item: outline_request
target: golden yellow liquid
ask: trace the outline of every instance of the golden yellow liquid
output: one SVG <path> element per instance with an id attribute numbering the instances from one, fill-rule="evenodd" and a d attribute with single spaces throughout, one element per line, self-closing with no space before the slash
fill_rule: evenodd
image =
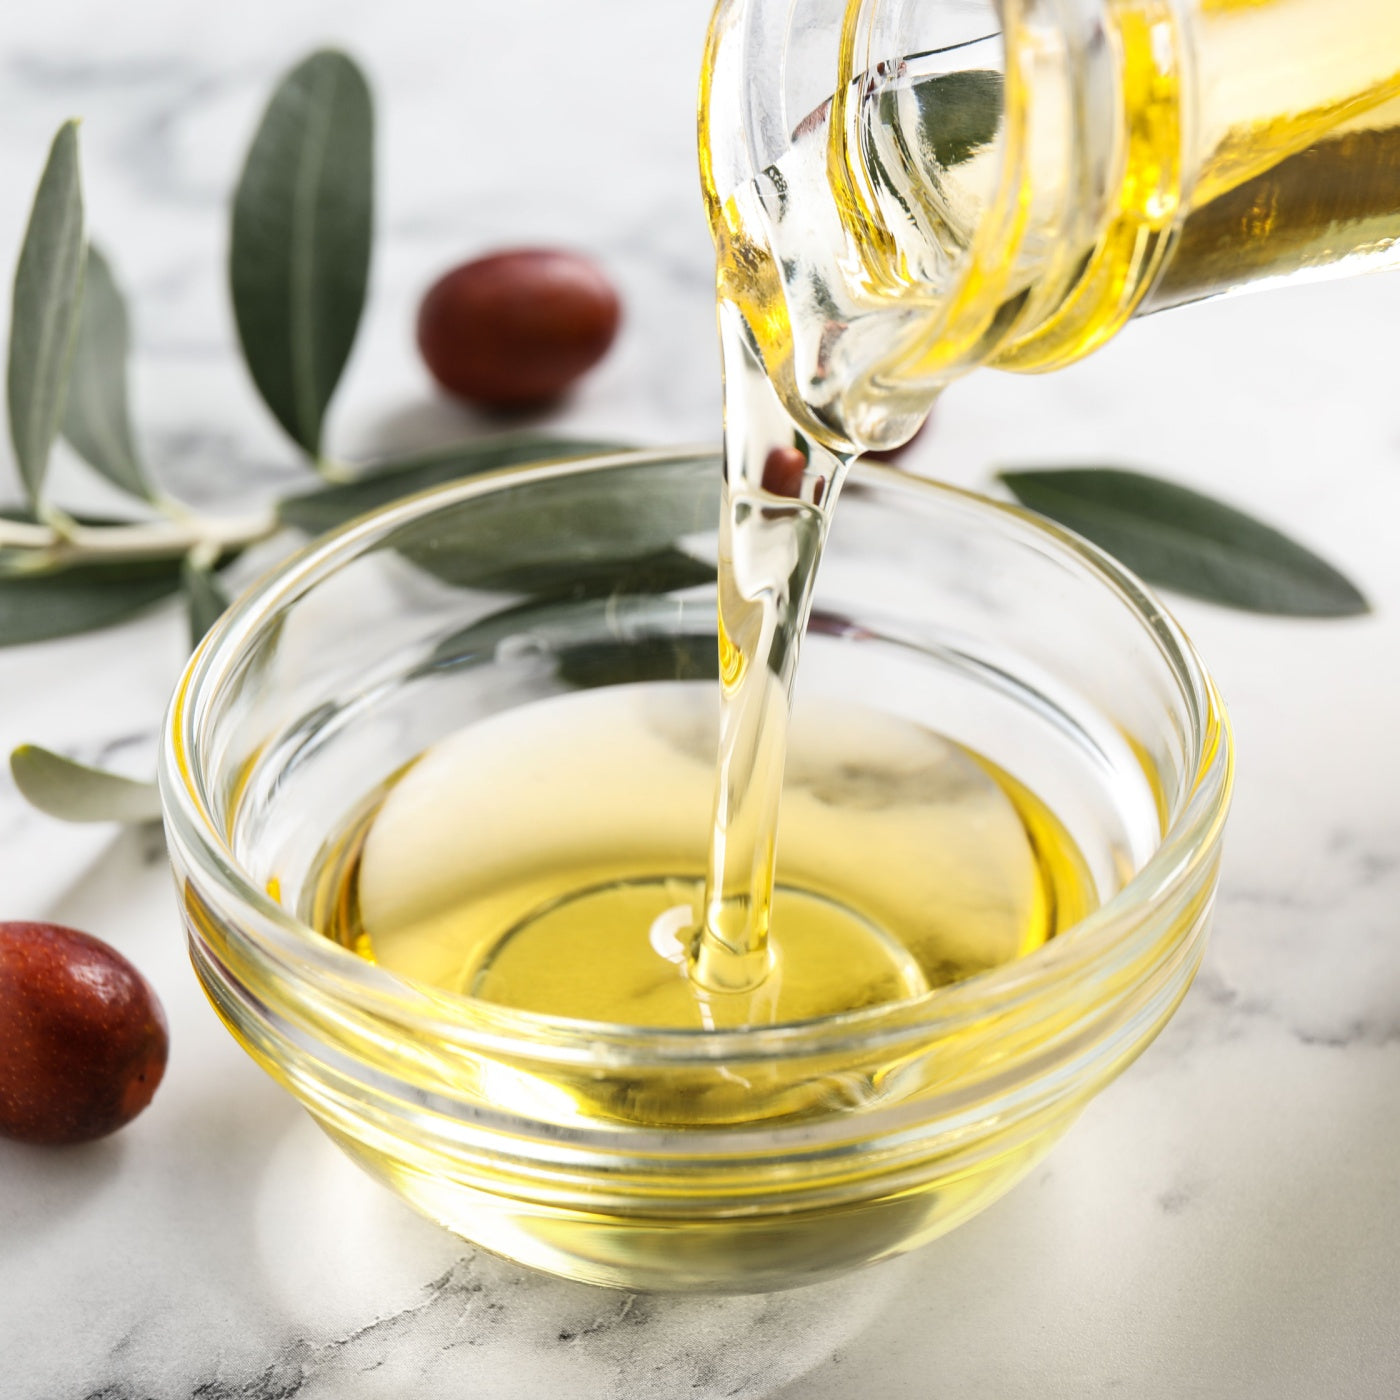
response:
<path id="1" fill-rule="evenodd" d="M 1394 266 L 1400 229 L 1400 104 L 1393 102 L 1198 206 L 1185 221 L 1174 253 L 1147 302 L 1150 308 L 1206 297 L 1266 278 L 1292 279 L 1353 266 L 1360 270 Z"/>
<path id="2" fill-rule="evenodd" d="M 610 687 L 538 701 L 470 726 L 423 754 L 330 843 L 310 896 L 312 925 L 386 969 L 436 988 L 541 1015 L 689 1030 L 799 1022 L 914 997 L 1029 953 L 1095 907 L 1094 882 L 1072 838 L 1039 800 L 995 765 L 909 721 L 848 704 L 820 703 L 799 712 L 791 728 L 783 786 L 783 823 L 765 975 L 754 990 L 725 994 L 696 987 L 688 964 L 702 918 L 716 734 L 716 696 L 708 683 L 652 683 Z"/>

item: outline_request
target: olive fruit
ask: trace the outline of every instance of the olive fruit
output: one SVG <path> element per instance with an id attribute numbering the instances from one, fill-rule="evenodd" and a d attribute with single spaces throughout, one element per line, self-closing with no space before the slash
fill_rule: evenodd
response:
<path id="1" fill-rule="evenodd" d="M 773 447 L 766 456 L 761 481 L 762 489 L 772 494 L 796 499 L 803 495 L 809 464 L 806 454 L 798 447 Z M 811 484 L 810 496 L 813 504 L 820 505 L 825 494 L 826 478 L 816 475 Z"/>
<path id="2" fill-rule="evenodd" d="M 449 271 L 427 291 L 420 306 L 417 330 L 419 347 L 428 369 L 445 389 L 469 402 L 488 409 L 513 410 L 542 405 L 559 397 L 570 385 L 602 358 L 614 340 L 620 318 L 619 298 L 602 270 L 592 260 L 564 250 L 518 249 L 485 256 Z"/>
<path id="3" fill-rule="evenodd" d="M 764 490 L 776 495 L 795 498 L 801 495 L 803 481 L 808 465 L 807 456 L 797 447 L 775 447 L 768 452 L 765 459 L 761 483 Z"/>
<path id="4" fill-rule="evenodd" d="M 147 1106 L 162 1078 L 168 1054 L 168 1030 L 162 1006 L 142 975 L 120 954 L 100 940 L 70 928 L 44 923 L 0 922 L 0 1134 L 31 1143 L 69 1145 L 102 1137 L 125 1125 Z"/>

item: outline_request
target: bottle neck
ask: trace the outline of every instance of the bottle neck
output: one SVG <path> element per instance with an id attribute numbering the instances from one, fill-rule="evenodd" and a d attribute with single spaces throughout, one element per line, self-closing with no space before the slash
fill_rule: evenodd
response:
<path id="1" fill-rule="evenodd" d="M 908 344 L 882 371 L 930 392 L 980 363 L 1024 371 L 1050 370 L 1079 358 L 1111 338 L 1135 312 L 1164 265 L 1190 187 L 1194 73 L 1176 0 L 1002 0 L 996 7 L 1002 30 L 1001 117 L 988 153 L 996 172 L 954 271 L 930 306 L 917 347 Z M 848 231 L 871 266 L 885 253 L 885 269 L 918 265 L 869 194 L 880 182 L 880 156 L 870 138 L 883 125 L 847 119 L 834 133 L 832 166 L 861 188 L 841 204 L 853 212 Z M 952 172 L 924 152 L 904 180 L 930 193 L 946 185 Z M 871 99 L 859 75 L 840 74 L 850 105 Z M 875 34 L 849 31 L 850 50 L 870 52 Z M 897 274 L 885 279 L 894 295 L 918 292 Z M 863 6 L 874 26 L 884 5 Z M 955 111 L 943 111 L 931 120 L 956 121 Z M 908 42 L 886 32 L 885 42 Z"/>
<path id="2" fill-rule="evenodd" d="M 701 102 L 701 168 L 719 255 L 719 297 L 737 310 L 757 358 L 786 409 L 806 432 L 835 450 L 889 446 L 910 435 L 943 385 L 978 364 L 1041 372 L 1073 362 L 1109 340 L 1140 308 L 1183 302 L 1255 282 L 1400 264 L 1400 3 L 1386 0 L 720 0 L 711 30 Z"/>
<path id="3" fill-rule="evenodd" d="M 701 173 L 718 254 L 720 300 L 738 314 L 752 354 L 799 428 L 834 451 L 889 446 L 912 434 L 943 385 L 977 364 L 1040 369 L 1066 362 L 1107 339 L 1131 316 L 1162 262 L 1181 200 L 1185 64 L 1172 0 L 720 0 L 709 35 L 700 106 Z"/>

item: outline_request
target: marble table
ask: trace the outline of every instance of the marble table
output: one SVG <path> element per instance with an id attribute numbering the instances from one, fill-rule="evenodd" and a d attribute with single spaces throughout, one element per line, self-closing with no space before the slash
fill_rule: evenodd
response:
<path id="1" fill-rule="evenodd" d="M 1349 568 L 1376 604 L 1375 616 L 1333 624 L 1249 618 L 1182 601 L 1176 610 L 1216 669 L 1239 731 L 1239 783 L 1214 941 L 1198 983 L 1169 1029 L 1028 1180 L 974 1222 L 913 1256 L 813 1289 L 758 1299 L 663 1300 L 597 1291 L 523 1273 L 444 1236 L 356 1174 L 219 1028 L 188 970 L 158 835 L 62 825 L 29 811 L 0 779 L 0 917 L 67 921 L 117 943 L 149 973 L 170 1011 L 174 1051 L 167 1081 L 147 1115 L 112 1140 L 62 1153 L 0 1143 L 0 1396 L 5 1400 L 391 1400 L 719 1396 L 812 1400 L 1125 1396 L 1153 1400 L 1393 1396 L 1400 1387 L 1400 748 L 1400 402 L 1394 374 L 1400 276 L 1244 298 L 1144 322 L 1082 367 L 1040 380 L 979 374 L 948 395 L 910 467 L 978 486 L 998 463 L 1119 462 L 1154 468 L 1248 504 Z M 426 0 L 249 0 L 223 7 L 164 0 L 54 0 L 7 8 L 0 44 L 0 266 L 9 267 L 47 138 L 63 117 L 81 113 L 90 218 L 136 303 L 135 386 L 148 453 L 164 481 L 195 500 L 234 510 L 301 479 L 239 368 L 224 291 L 225 199 L 258 109 L 276 73 L 324 40 L 349 46 L 373 73 L 381 110 L 379 239 L 370 312 L 332 423 L 333 445 L 347 457 L 479 432 L 481 423 L 434 397 L 411 349 L 414 300 L 436 271 L 478 250 L 522 242 L 573 244 L 599 256 L 626 296 L 627 324 L 615 353 L 558 416 L 559 427 L 662 443 L 715 438 L 719 409 L 708 243 L 695 189 L 692 100 L 706 0 L 514 0 L 508 6 Z M 184 656 L 183 623 L 169 610 L 102 636 L 0 653 L 0 747 L 29 739 L 136 773 L 147 771 L 163 705 Z M 81 477 L 65 461 L 57 478 L 79 500 Z"/>

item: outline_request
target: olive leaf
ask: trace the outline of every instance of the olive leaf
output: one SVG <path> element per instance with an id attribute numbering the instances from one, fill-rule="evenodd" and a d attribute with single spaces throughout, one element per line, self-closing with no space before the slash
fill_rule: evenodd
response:
<path id="1" fill-rule="evenodd" d="M 283 523 L 311 534 L 320 534 L 374 509 L 423 490 L 507 466 L 625 450 L 620 444 L 568 438 L 538 433 L 511 433 L 481 439 L 397 460 L 376 463 L 353 481 L 324 487 L 285 499 L 277 505 Z"/>
<path id="2" fill-rule="evenodd" d="M 311 55 L 286 76 L 273 95 L 253 141 L 233 199 L 230 284 L 239 337 L 250 373 L 266 404 L 290 436 L 314 458 L 320 458 L 324 417 L 355 339 L 365 298 L 371 246 L 373 203 L 373 117 L 371 92 L 360 68 L 344 53 L 324 49 Z"/>
<path id="3" fill-rule="evenodd" d="M 923 166 L 932 163 L 946 171 L 972 158 L 995 140 L 1003 118 L 1003 76 L 994 70 L 967 70 L 929 76 L 909 85 L 883 91 L 879 98 L 879 130 L 897 135 L 897 163 Z M 873 143 L 865 153 L 872 177 L 884 192 L 908 208 L 902 181 L 892 180 L 887 162 L 893 151 L 882 152 Z M 917 112 L 916 139 L 911 148 L 898 110 L 905 94 L 911 95 Z"/>
<path id="4" fill-rule="evenodd" d="M 62 425 L 63 436 L 85 461 L 115 486 L 133 496 L 148 500 L 155 496 L 137 449 L 128 408 L 127 369 L 130 341 L 127 309 L 107 260 L 95 245 L 88 245 L 79 319 Z"/>
<path id="5" fill-rule="evenodd" d="M 718 643 L 712 631 L 646 637 L 638 641 L 603 640 L 572 645 L 560 653 L 555 673 L 560 681 L 577 689 L 588 689 L 628 683 L 655 681 L 717 681 L 719 677 Z"/>
<path id="6" fill-rule="evenodd" d="M 0 575 L 0 647 L 37 642 L 97 630 L 127 619 L 179 590 L 181 562 L 178 558 L 87 563 L 45 572 L 19 572 Z"/>
<path id="7" fill-rule="evenodd" d="M 440 640 L 421 670 L 425 672 L 491 663 L 504 643 L 528 642 L 531 654 L 550 657 L 559 681 L 579 689 L 644 680 L 706 680 L 718 678 L 718 653 L 712 598 L 702 603 L 646 593 L 621 592 L 577 599 L 533 599 L 486 616 Z M 709 583 L 714 584 L 714 564 L 707 569 Z"/>
<path id="8" fill-rule="evenodd" d="M 1003 77 L 994 70 L 970 70 L 937 75 L 914 84 L 913 93 L 918 108 L 920 133 L 928 154 L 944 169 L 963 163 L 994 140 L 1003 117 Z"/>
<path id="9" fill-rule="evenodd" d="M 702 452 L 699 459 L 714 466 L 713 476 L 694 471 L 695 458 L 660 460 L 641 454 L 604 474 L 582 471 L 536 476 L 518 490 L 501 489 L 439 507 L 428 517 L 410 521 L 392 538 L 395 551 L 438 580 L 459 587 L 529 595 L 542 599 L 601 597 L 624 591 L 675 590 L 714 582 L 715 564 L 694 557 L 688 538 L 714 534 L 718 457 Z"/>
<path id="10" fill-rule="evenodd" d="M 189 617 L 191 646 L 196 648 L 207 632 L 226 610 L 230 601 L 229 595 L 214 572 L 188 556 L 181 566 L 181 586 L 186 602 Z"/>
<path id="11" fill-rule="evenodd" d="M 403 546 L 400 552 L 444 583 L 488 591 L 528 594 L 538 601 L 606 599 L 633 594 L 662 594 L 714 584 L 716 566 L 673 546 L 627 554 L 625 544 L 615 553 L 596 555 L 565 549 L 537 551 L 522 559 L 502 559 L 493 551 L 474 547 L 473 536 L 435 540 L 425 547 Z"/>
<path id="12" fill-rule="evenodd" d="M 30 804 L 49 815 L 70 822 L 106 822 L 139 823 L 161 819 L 160 795 L 155 783 L 144 783 L 74 762 L 39 746 L 23 745 L 13 751 L 9 763 L 16 786 Z"/>
<path id="13" fill-rule="evenodd" d="M 634 644 L 641 640 L 667 637 L 678 631 L 708 632 L 710 650 L 717 653 L 713 599 L 693 600 L 621 588 L 613 593 L 564 598 L 556 596 L 534 598 L 496 610 L 439 640 L 428 658 L 424 669 L 449 669 L 491 660 L 503 644 L 528 640 L 533 651 L 561 655 L 572 647 L 606 643 Z M 710 563 L 707 572 L 711 587 L 715 581 L 715 567 Z"/>
<path id="14" fill-rule="evenodd" d="M 30 502 L 39 505 L 52 446 L 59 430 L 78 320 L 84 260 L 83 212 L 76 122 L 68 121 L 56 133 L 36 194 L 15 274 L 9 346 L 7 388 L 10 431 L 19 471 Z"/>
<path id="15" fill-rule="evenodd" d="M 1188 488 L 1136 471 L 1103 467 L 1047 470 L 1007 470 L 997 475 L 1022 504 L 1084 535 L 1150 582 L 1192 596 L 1252 612 L 1303 617 L 1344 617 L 1370 611 L 1365 597 L 1343 574 L 1309 550 L 1247 514 Z"/>

